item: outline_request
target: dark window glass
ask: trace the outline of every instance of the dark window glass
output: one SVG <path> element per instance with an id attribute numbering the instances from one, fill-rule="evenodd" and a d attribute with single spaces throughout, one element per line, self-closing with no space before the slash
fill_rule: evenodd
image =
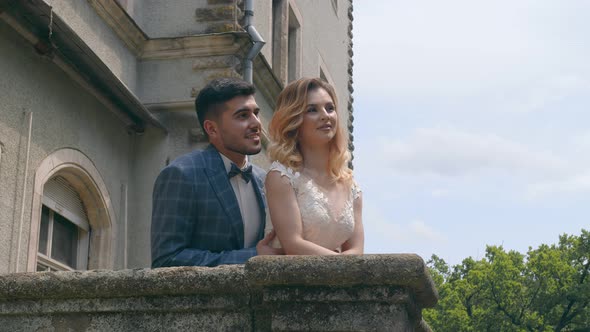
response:
<path id="1" fill-rule="evenodd" d="M 40 227 L 39 244 L 38 251 L 43 254 L 47 255 L 48 230 L 49 228 L 49 217 L 50 211 L 47 207 L 43 205 L 42 207 L 41 222 Z"/>
<path id="2" fill-rule="evenodd" d="M 54 212 L 53 232 L 51 258 L 55 259 L 75 269 L 76 267 L 78 235 L 78 230 L 76 226 L 62 216 Z"/>

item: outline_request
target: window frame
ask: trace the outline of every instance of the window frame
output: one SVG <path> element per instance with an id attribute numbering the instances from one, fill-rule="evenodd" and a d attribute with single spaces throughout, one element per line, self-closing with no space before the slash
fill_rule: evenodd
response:
<path id="1" fill-rule="evenodd" d="M 35 269 L 38 273 L 38 264 L 48 267 L 50 271 L 63 271 L 86 270 L 88 266 L 89 241 L 91 229 L 87 221 L 77 216 L 69 211 L 47 196 L 43 196 L 42 201 L 42 210 L 45 206 L 49 211 L 49 221 L 47 236 L 47 243 L 46 254 L 43 254 L 38 246 L 37 255 L 37 266 Z M 70 266 L 51 257 L 52 251 L 54 215 L 57 213 L 69 222 L 73 224 L 78 230 L 76 254 L 76 262 L 74 267 Z M 40 239 L 36 240 L 39 244 Z"/>

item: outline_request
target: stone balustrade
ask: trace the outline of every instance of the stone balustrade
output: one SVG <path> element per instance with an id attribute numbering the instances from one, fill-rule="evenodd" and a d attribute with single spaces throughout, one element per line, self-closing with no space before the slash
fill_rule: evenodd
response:
<path id="1" fill-rule="evenodd" d="M 20 273 L 0 275 L 0 331 L 211 331 L 286 331 L 290 330 L 327 331 L 430 331 L 421 316 L 421 309 L 434 306 L 437 301 L 437 293 L 423 261 L 419 256 L 411 254 L 353 256 L 259 256 L 248 261 L 245 265 L 223 266 L 214 268 L 186 267 L 110 271 L 106 270 L 63 272 Z"/>

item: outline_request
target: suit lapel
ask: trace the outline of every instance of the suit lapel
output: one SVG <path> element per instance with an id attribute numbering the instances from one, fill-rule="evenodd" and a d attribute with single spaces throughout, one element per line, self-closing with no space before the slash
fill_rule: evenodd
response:
<path id="1" fill-rule="evenodd" d="M 223 162 L 216 149 L 211 144 L 205 151 L 205 156 L 208 166 L 205 171 L 206 171 L 209 181 L 220 203 L 228 217 L 238 242 L 239 248 L 244 248 L 244 229 L 243 222 L 236 196 L 230 183 Z"/>

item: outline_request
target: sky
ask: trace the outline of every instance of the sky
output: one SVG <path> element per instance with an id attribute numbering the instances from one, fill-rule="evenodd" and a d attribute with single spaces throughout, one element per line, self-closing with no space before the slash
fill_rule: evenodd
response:
<path id="1" fill-rule="evenodd" d="M 427 261 L 433 253 L 454 265 L 470 256 L 477 259 L 484 258 L 486 245 L 499 245 L 522 253 L 543 243 L 556 243 L 562 233 L 579 235 L 582 228 L 590 230 L 590 37 L 590 1 L 503 0 L 485 1 L 462 0 L 432 1 L 371 0 L 354 2 L 354 156 L 355 178 L 363 190 L 363 217 L 366 253 L 417 253 Z"/>

